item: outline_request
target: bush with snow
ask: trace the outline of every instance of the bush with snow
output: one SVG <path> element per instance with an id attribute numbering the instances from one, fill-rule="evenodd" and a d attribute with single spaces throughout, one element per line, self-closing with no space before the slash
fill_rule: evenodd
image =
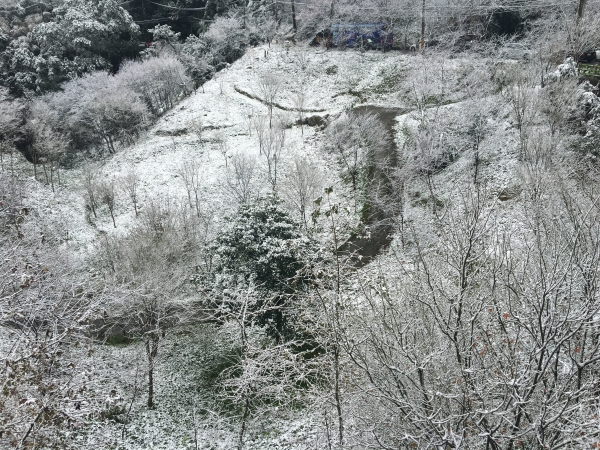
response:
<path id="1" fill-rule="evenodd" d="M 269 194 L 252 204 L 241 206 L 230 228 L 218 235 L 213 248 L 216 256 L 215 287 L 216 297 L 211 301 L 213 307 L 227 309 L 231 307 L 229 299 L 230 293 L 239 285 L 244 285 L 251 282 L 255 284 L 262 297 L 262 301 L 256 306 L 262 309 L 267 301 L 271 305 L 258 321 L 263 324 L 270 323 L 276 332 L 281 333 L 285 331 L 286 323 L 282 309 L 285 304 L 285 297 L 293 293 L 302 283 L 302 271 L 311 252 L 311 242 L 301 232 L 301 225 L 294 221 L 282 207 L 282 201 L 274 194 Z"/>

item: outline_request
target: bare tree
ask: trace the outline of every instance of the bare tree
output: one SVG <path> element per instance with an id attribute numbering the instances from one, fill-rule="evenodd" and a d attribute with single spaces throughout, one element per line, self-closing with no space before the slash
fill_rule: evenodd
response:
<path id="1" fill-rule="evenodd" d="M 276 121 L 275 126 L 271 126 L 266 132 L 264 137 L 263 152 L 266 162 L 268 179 L 271 184 L 273 190 L 276 190 L 278 177 L 278 169 L 281 162 L 281 156 L 285 143 L 285 136 L 286 132 L 282 118 L 278 118 Z"/>
<path id="2" fill-rule="evenodd" d="M 310 61 L 311 61 L 309 49 L 305 44 L 297 44 L 293 51 L 293 58 L 295 63 L 300 71 L 305 72 L 309 69 Z"/>
<path id="3" fill-rule="evenodd" d="M 256 131 L 257 138 L 259 145 L 259 153 L 262 154 L 264 149 L 267 134 L 268 134 L 267 120 L 267 116 L 258 114 L 251 116 L 251 127 Z"/>
<path id="4" fill-rule="evenodd" d="M 121 181 L 123 188 L 129 197 L 134 207 L 135 216 L 138 217 L 139 213 L 138 209 L 139 199 L 139 191 L 140 179 L 139 175 L 136 171 L 133 165 L 129 170 L 123 177 Z"/>
<path id="5" fill-rule="evenodd" d="M 142 340 L 144 346 L 147 362 L 147 376 L 148 384 L 147 401 L 146 403 L 148 408 L 153 408 L 155 404 L 154 387 L 154 377 L 159 347 L 161 340 L 165 335 L 165 330 L 172 327 L 177 321 L 174 312 L 173 304 L 168 301 L 165 297 L 165 293 L 158 289 L 148 289 L 144 286 L 134 293 L 133 298 L 127 298 L 128 303 L 127 308 L 135 314 L 135 318 L 128 331 L 132 337 L 136 337 Z"/>
<path id="6" fill-rule="evenodd" d="M 32 108 L 32 118 L 28 119 L 27 126 L 28 130 L 31 136 L 31 151 L 35 166 L 41 162 L 47 184 L 51 185 L 54 192 L 54 176 L 56 172 L 58 179 L 60 185 L 60 170 L 61 160 L 66 151 L 68 141 L 66 137 L 57 130 L 50 109 L 44 104 L 38 101 Z"/>
<path id="7" fill-rule="evenodd" d="M 227 140 L 227 136 L 222 132 L 217 134 L 215 138 L 215 142 L 219 151 L 223 157 L 225 162 L 225 166 L 227 169 L 228 165 L 228 158 L 227 154 L 229 151 L 229 145 Z"/>
<path id="8" fill-rule="evenodd" d="M 340 206 L 331 199 L 333 189 L 329 187 L 324 189 L 325 195 L 316 200 L 319 207 L 318 212 L 327 218 L 331 239 L 328 243 L 328 250 L 320 264 L 314 265 L 314 286 L 306 300 L 305 310 L 311 317 L 309 321 L 310 333 L 314 336 L 322 352 L 316 371 L 326 382 L 325 398 L 323 403 L 328 448 L 345 448 L 347 436 L 347 407 L 345 375 L 346 361 L 343 343 L 344 330 L 348 323 L 346 317 L 350 299 L 344 281 L 350 276 L 352 269 L 349 257 L 338 250 L 342 244 L 342 237 L 338 214 Z M 332 409 L 335 419 L 330 420 Z"/>
<path id="9" fill-rule="evenodd" d="M 97 178 L 97 175 L 91 167 L 87 167 L 84 172 L 83 181 L 83 194 L 88 208 L 90 209 L 94 216 L 94 218 L 97 218 L 97 210 L 101 202 L 99 188 L 99 182 Z"/>
<path id="10" fill-rule="evenodd" d="M 301 128 L 301 132 L 303 136 L 304 122 L 304 118 L 307 100 L 307 96 L 305 86 L 301 84 L 298 91 L 293 94 L 292 100 L 295 108 L 298 114 L 298 120 L 300 124 Z"/>
<path id="11" fill-rule="evenodd" d="M 106 205 L 109 211 L 113 224 L 114 228 L 116 228 L 116 223 L 114 214 L 116 205 L 117 193 L 114 180 L 110 180 L 99 183 L 98 191 L 100 202 Z"/>
<path id="12" fill-rule="evenodd" d="M 546 120 L 552 137 L 556 137 L 560 130 L 566 126 L 569 120 L 574 120 L 577 116 L 577 111 L 576 102 L 579 95 L 578 90 L 578 80 L 574 78 L 562 78 L 547 85 L 540 95 L 539 108 Z"/>
<path id="13" fill-rule="evenodd" d="M 188 202 L 190 209 L 195 209 L 198 216 L 200 215 L 200 201 L 199 197 L 201 184 L 200 177 L 201 162 L 193 157 L 191 159 L 183 161 L 179 166 L 178 173 L 185 187 L 187 194 Z"/>
<path id="14" fill-rule="evenodd" d="M 276 75 L 270 72 L 264 74 L 258 81 L 257 89 L 259 94 L 267 105 L 269 114 L 269 126 L 272 127 L 273 109 L 277 98 L 283 86 L 282 80 Z"/>
<path id="15" fill-rule="evenodd" d="M 533 119 L 537 111 L 535 101 L 537 97 L 527 73 L 523 71 L 517 71 L 513 73 L 512 83 L 503 90 L 503 94 L 511 108 L 515 122 L 519 135 L 519 157 L 522 159 L 527 150 L 526 147 L 528 141 L 527 137 Z"/>
<path id="16" fill-rule="evenodd" d="M 231 160 L 231 164 L 229 168 L 226 172 L 226 181 L 228 189 L 239 204 L 246 204 L 251 198 L 254 190 L 252 184 L 255 174 L 255 166 L 256 162 L 255 158 L 244 153 L 237 153 L 232 156 Z"/>
<path id="17" fill-rule="evenodd" d="M 364 421 L 363 446 L 404 448 L 416 444 L 419 448 L 470 447 L 501 449 L 536 446 L 558 449 L 573 443 L 584 448 L 597 439 L 598 431 L 593 427 L 591 417 L 600 348 L 592 336 L 599 325 L 595 316 L 599 308 L 597 288 L 590 286 L 590 268 L 600 266 L 600 258 L 595 246 L 600 234 L 594 217 L 598 210 L 579 195 L 546 154 L 545 164 L 534 164 L 541 175 L 525 179 L 528 200 L 517 206 L 527 225 L 500 232 L 495 202 L 481 183 L 464 182 L 443 215 L 430 216 L 431 229 L 422 222 L 412 230 L 412 252 L 402 252 L 360 281 L 361 298 L 354 307 L 346 304 L 347 321 L 342 346 L 365 378 L 355 378 L 354 388 L 363 393 L 351 413 L 358 414 L 357 423 Z M 389 264 L 398 264 L 399 274 L 389 274 Z"/>
<path id="18" fill-rule="evenodd" d="M 239 423 L 237 449 L 242 450 L 249 424 L 254 417 L 264 416 L 274 409 L 289 406 L 300 393 L 296 384 L 307 381 L 307 375 L 303 373 L 303 354 L 293 351 L 293 342 L 274 342 L 263 327 L 256 325 L 256 318 L 268 310 L 269 306 L 259 301 L 254 286 L 238 286 L 230 290 L 227 301 L 232 307 L 224 318 L 225 322 L 219 332 L 228 340 L 233 340 L 237 345 L 236 354 L 239 355 L 231 366 L 220 374 L 218 382 L 218 398 L 223 402 L 233 403 L 239 412 L 237 416 Z"/>
<path id="19" fill-rule="evenodd" d="M 466 132 L 466 146 L 472 148 L 473 158 L 473 183 L 477 184 L 481 181 L 480 177 L 481 163 L 482 157 L 481 153 L 482 149 L 482 144 L 490 130 L 487 114 L 490 111 L 484 106 L 482 106 L 482 102 L 478 100 L 479 108 L 473 107 L 473 113 L 468 115 L 467 120 L 468 120 Z"/>
<path id="20" fill-rule="evenodd" d="M 306 229 L 308 229 L 308 221 L 307 214 L 311 213 L 310 208 L 322 191 L 324 180 L 324 174 L 315 164 L 304 158 L 296 157 L 293 162 L 292 170 L 287 174 L 284 185 L 284 195 L 297 211 Z"/>
<path id="21" fill-rule="evenodd" d="M 142 343 L 145 357 L 148 386 L 146 405 L 151 409 L 155 404 L 155 375 L 158 363 L 161 343 L 166 334 L 177 326 L 194 320 L 195 315 L 190 306 L 189 293 L 186 289 L 189 284 L 189 273 L 181 269 L 190 263 L 196 264 L 202 242 L 198 227 L 190 230 L 189 226 L 199 222 L 182 219 L 190 217 L 188 208 L 181 208 L 171 199 L 166 197 L 149 200 L 137 224 L 128 235 L 108 237 L 102 242 L 97 263 L 104 271 L 108 281 L 119 289 L 121 293 L 111 305 L 108 321 L 121 325 L 128 337 L 138 340 Z M 163 264 L 168 258 L 170 265 Z"/>
<path id="22" fill-rule="evenodd" d="M 204 130 L 203 121 L 201 116 L 197 116 L 197 117 L 193 119 L 190 123 L 190 127 L 192 131 L 196 136 L 200 145 L 204 144 L 203 143 Z"/>

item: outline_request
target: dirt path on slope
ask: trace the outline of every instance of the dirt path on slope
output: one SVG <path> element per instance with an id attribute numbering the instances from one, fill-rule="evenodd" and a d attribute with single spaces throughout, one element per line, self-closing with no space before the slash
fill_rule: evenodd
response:
<path id="1" fill-rule="evenodd" d="M 376 115 L 383 124 L 388 134 L 390 145 L 373 155 L 371 179 L 368 196 L 370 199 L 368 216 L 364 232 L 359 234 L 353 234 L 347 242 L 340 247 L 340 253 L 351 256 L 352 260 L 357 267 L 361 267 L 369 263 L 381 250 L 386 248 L 391 242 L 394 229 L 394 221 L 398 213 L 398 204 L 393 181 L 393 173 L 399 165 L 398 148 L 395 139 L 394 127 L 397 116 L 409 113 L 410 110 L 401 108 L 390 108 L 367 105 L 357 107 L 352 110 L 354 114 L 369 112 Z"/>

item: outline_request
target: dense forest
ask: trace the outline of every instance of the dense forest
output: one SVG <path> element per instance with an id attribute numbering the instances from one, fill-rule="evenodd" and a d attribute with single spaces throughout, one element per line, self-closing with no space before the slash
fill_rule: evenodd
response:
<path id="1" fill-rule="evenodd" d="M 129 0 L 0 0 L 0 449 L 482 449 L 491 450 L 600 448 L 600 5 L 597 0 L 306 0 Z"/>

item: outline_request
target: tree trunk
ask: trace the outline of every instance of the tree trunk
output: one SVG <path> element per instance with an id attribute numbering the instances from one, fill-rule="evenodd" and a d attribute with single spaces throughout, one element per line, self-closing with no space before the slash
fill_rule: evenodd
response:
<path id="1" fill-rule="evenodd" d="M 336 410 L 338 418 L 338 439 L 340 448 L 344 448 L 344 427 L 343 420 L 342 405 L 340 389 L 340 376 L 339 347 L 338 343 L 336 341 L 334 349 L 334 364 L 335 378 L 334 391 L 336 407 Z M 340 338 L 337 336 L 336 340 Z"/>
<path id="2" fill-rule="evenodd" d="M 118 228 L 116 226 L 116 223 L 113 210 L 112 208 L 109 208 L 110 213 L 113 223 L 114 228 Z"/>
<path id="3" fill-rule="evenodd" d="M 422 0 L 421 29 L 421 38 L 420 47 L 421 51 L 424 51 L 425 47 L 425 30 L 426 26 L 425 21 L 425 8 L 426 0 Z"/>
<path id="4" fill-rule="evenodd" d="M 148 371 L 148 380 L 149 384 L 148 393 L 148 397 L 147 404 L 148 408 L 153 408 L 153 398 L 154 394 L 153 383 L 153 367 L 151 363 L 150 363 Z"/>
<path id="5" fill-rule="evenodd" d="M 153 375 L 154 367 L 154 361 L 157 354 L 158 348 L 158 337 L 152 336 L 146 340 L 145 344 L 148 361 L 148 395 L 147 404 L 148 408 L 153 408 L 154 404 L 153 400 L 154 394 L 154 379 Z"/>
<path id="6" fill-rule="evenodd" d="M 297 30 L 297 26 L 295 8 L 295 0 L 292 0 L 291 3 L 292 21 L 293 28 L 294 32 L 294 37 L 295 39 L 295 34 Z"/>
<path id="7" fill-rule="evenodd" d="M 48 174 L 48 170 L 46 166 L 47 163 L 45 161 L 42 165 L 44 175 L 46 184 L 48 184 L 50 183 L 50 179 Z"/>
<path id="8" fill-rule="evenodd" d="M 587 1 L 588 0 L 579 0 L 579 3 L 577 13 L 577 20 L 578 22 L 582 19 Z"/>
<path id="9" fill-rule="evenodd" d="M 246 426 L 246 424 L 248 417 L 250 409 L 250 402 L 249 398 L 246 398 L 246 401 L 244 407 L 244 411 L 242 419 L 242 422 L 239 435 L 238 445 L 238 449 L 241 450 L 243 449 L 243 440 L 245 432 Z"/>

